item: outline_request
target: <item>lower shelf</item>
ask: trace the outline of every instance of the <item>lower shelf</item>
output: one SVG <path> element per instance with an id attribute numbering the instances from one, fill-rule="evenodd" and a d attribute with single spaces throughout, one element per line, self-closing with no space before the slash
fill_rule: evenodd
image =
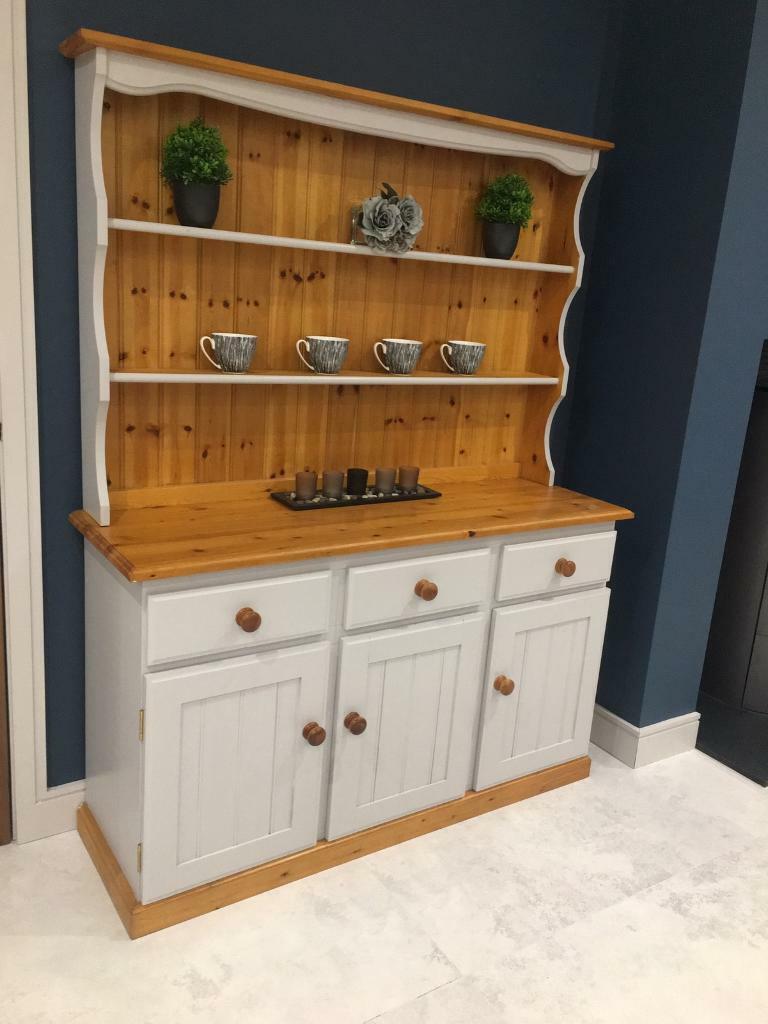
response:
<path id="1" fill-rule="evenodd" d="M 316 374 L 304 370 L 288 371 L 256 371 L 239 374 L 235 373 L 196 371 L 172 371 L 123 370 L 109 372 L 110 381 L 118 384 L 135 383 L 263 385 L 280 384 L 326 386 L 352 385 L 363 386 L 465 386 L 500 385 L 549 386 L 559 384 L 559 377 L 530 372 L 463 375 L 446 372 L 431 372 L 419 371 L 406 375 L 389 374 L 379 371 L 360 371 L 348 370 L 333 374 Z"/>
<path id="2" fill-rule="evenodd" d="M 479 792 L 469 791 L 462 798 L 332 841 L 322 841 L 309 849 L 239 872 L 149 904 L 139 904 L 87 803 L 78 808 L 76 827 L 131 940 L 144 936 L 299 879 L 445 827 L 586 778 L 590 775 L 590 757 L 584 756 Z"/>

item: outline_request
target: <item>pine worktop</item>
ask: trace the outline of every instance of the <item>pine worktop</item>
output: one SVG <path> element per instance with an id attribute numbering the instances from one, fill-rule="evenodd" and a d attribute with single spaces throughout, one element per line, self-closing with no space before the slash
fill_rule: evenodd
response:
<path id="1" fill-rule="evenodd" d="M 71 513 L 70 522 L 130 581 L 136 582 L 349 554 L 537 530 L 565 528 L 632 518 L 630 510 L 558 487 L 549 487 L 520 479 L 450 480 L 427 472 L 424 483 L 443 491 L 440 499 L 346 509 L 293 512 L 269 498 L 269 489 L 285 489 L 285 482 L 183 486 L 115 495 L 111 525 L 101 527 L 85 510 Z"/>

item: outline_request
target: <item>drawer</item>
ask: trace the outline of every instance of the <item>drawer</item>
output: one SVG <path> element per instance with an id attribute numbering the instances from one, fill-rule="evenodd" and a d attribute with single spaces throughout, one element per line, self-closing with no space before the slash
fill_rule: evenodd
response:
<path id="1" fill-rule="evenodd" d="M 150 595 L 148 599 L 147 660 L 149 665 L 171 660 L 209 654 L 324 633 L 329 623 L 331 581 L 329 571 L 221 586 Z M 262 619 L 255 630 L 247 631 L 235 620 L 241 609 L 252 609 Z M 259 620 L 252 616 L 250 622 L 245 620 L 244 625 L 252 625 Z"/>
<path id="2" fill-rule="evenodd" d="M 505 600 L 536 595 L 553 594 L 609 580 L 616 535 L 614 531 L 584 536 L 572 536 L 543 541 L 508 545 L 503 549 L 497 589 L 497 600 Z M 566 575 L 556 568 L 561 558 L 566 564 L 560 566 L 567 573 L 575 566 L 571 575 Z"/>
<path id="3" fill-rule="evenodd" d="M 437 612 L 465 608 L 479 603 L 486 597 L 490 567 L 490 552 L 486 550 L 476 550 L 449 555 L 382 563 L 349 569 L 345 615 L 345 628 L 351 628 L 431 615 Z M 421 597 L 415 591 L 420 581 L 425 581 L 429 585 L 421 589 Z"/>

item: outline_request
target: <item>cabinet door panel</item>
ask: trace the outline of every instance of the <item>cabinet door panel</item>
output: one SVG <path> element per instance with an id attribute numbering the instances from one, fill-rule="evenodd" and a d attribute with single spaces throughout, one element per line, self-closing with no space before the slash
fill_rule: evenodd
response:
<path id="1" fill-rule="evenodd" d="M 322 748 L 311 748 L 302 737 L 302 727 L 313 719 L 322 722 L 327 691 L 329 648 L 326 643 L 208 665 L 146 675 L 145 797 L 142 894 L 144 903 L 309 846 L 316 841 L 322 771 Z"/>
<path id="2" fill-rule="evenodd" d="M 493 615 L 492 636 L 479 748 L 476 788 L 482 789 L 585 754 L 587 750 L 610 591 L 605 590 L 496 610 Z M 497 675 L 509 676 L 516 684 L 512 693 L 504 696 L 492 687 Z"/>
<path id="3" fill-rule="evenodd" d="M 329 816 L 329 838 L 335 838 L 461 796 L 466 788 L 479 689 L 480 661 L 485 619 L 480 614 L 457 619 L 445 620 L 342 641 L 333 775 Z M 349 711 L 356 711 L 367 720 L 366 732 L 354 736 L 342 724 Z"/>

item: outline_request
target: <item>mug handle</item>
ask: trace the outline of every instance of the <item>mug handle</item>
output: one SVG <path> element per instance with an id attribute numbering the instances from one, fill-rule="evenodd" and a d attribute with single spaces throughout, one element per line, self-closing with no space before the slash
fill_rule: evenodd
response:
<path id="1" fill-rule="evenodd" d="M 215 352 L 215 340 L 209 336 L 203 336 L 199 342 L 201 350 L 206 357 L 217 369 L 222 370 L 222 366 L 210 355 L 206 348 L 205 343 L 206 341 L 210 343 L 212 351 Z"/>
<path id="2" fill-rule="evenodd" d="M 380 346 L 384 354 L 386 354 L 387 348 L 385 343 L 381 341 L 377 341 L 373 346 L 374 356 L 385 371 L 390 372 L 390 368 L 383 360 L 380 356 L 378 350 Z"/>
<path id="3" fill-rule="evenodd" d="M 451 364 L 446 357 L 444 350 L 449 350 L 447 351 L 452 352 L 451 346 L 447 343 L 443 343 L 440 347 L 440 354 L 443 361 L 450 371 L 454 373 L 456 372 L 454 367 Z"/>
<path id="4" fill-rule="evenodd" d="M 308 368 L 314 372 L 316 372 L 315 367 L 306 359 L 302 353 L 301 348 L 302 344 L 306 349 L 309 355 L 309 347 L 308 342 L 302 338 L 296 342 L 296 350 L 301 360 Z"/>

